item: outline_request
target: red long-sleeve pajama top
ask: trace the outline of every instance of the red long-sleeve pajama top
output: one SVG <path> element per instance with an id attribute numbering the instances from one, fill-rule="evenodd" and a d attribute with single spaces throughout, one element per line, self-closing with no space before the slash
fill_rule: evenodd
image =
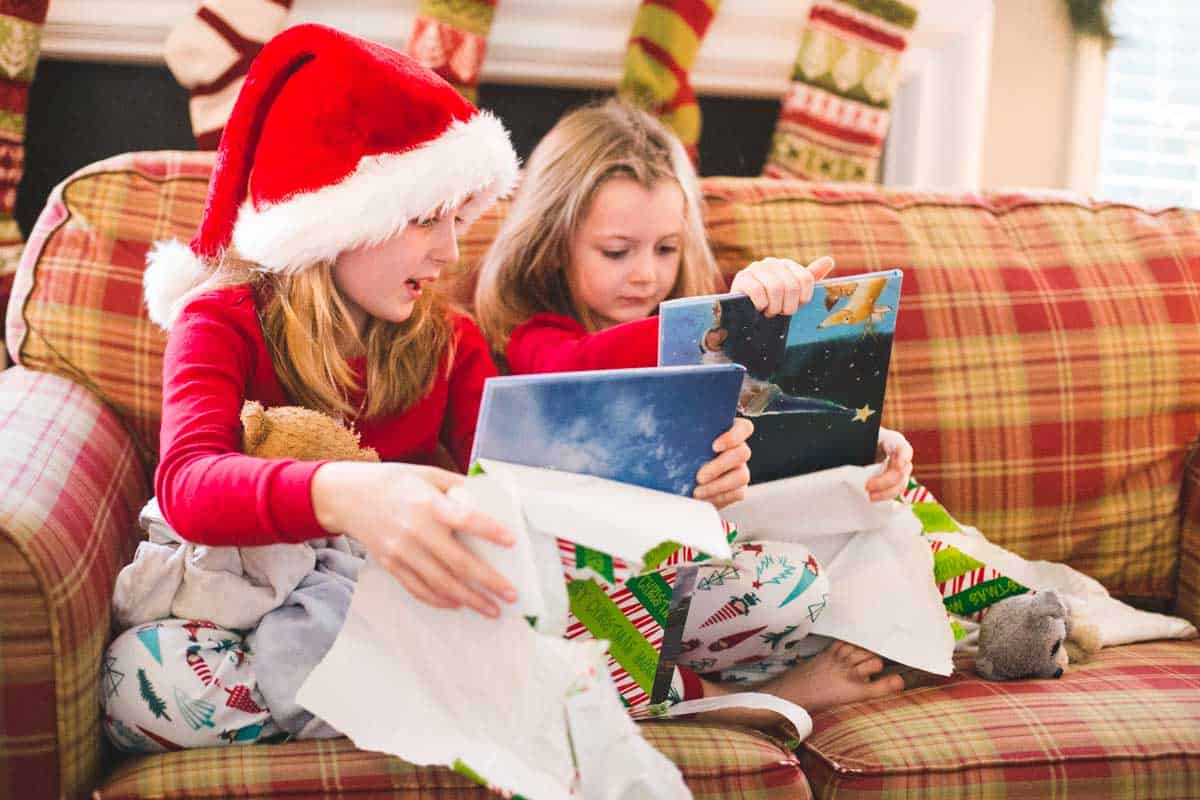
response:
<path id="1" fill-rule="evenodd" d="M 269 407 L 291 404 L 276 377 L 259 321 L 253 290 L 248 286 L 235 286 L 204 294 L 189 304 L 172 327 L 164 357 L 160 459 L 155 475 L 155 491 L 164 517 L 184 539 L 200 544 L 246 546 L 303 541 L 328 535 L 316 521 L 310 489 L 315 471 L 325 462 L 262 459 L 241 454 L 240 409 L 247 398 Z M 402 413 L 357 422 L 363 444 L 375 448 L 383 460 L 433 464 L 439 442 L 445 445 L 460 468 L 465 470 L 471 450 L 484 380 L 497 372 L 482 334 L 470 319 L 457 315 L 454 321 L 456 347 L 451 371 L 441 370 L 428 394 Z M 349 362 L 361 380 L 364 359 Z M 349 398 L 356 408 L 363 399 L 361 394 Z"/>
<path id="2" fill-rule="evenodd" d="M 513 330 L 505 355 L 513 374 L 544 373 L 628 368 L 653 367 L 657 365 L 659 321 L 657 316 L 618 325 L 596 333 L 588 333 L 582 324 L 568 316 L 541 312 Z"/>

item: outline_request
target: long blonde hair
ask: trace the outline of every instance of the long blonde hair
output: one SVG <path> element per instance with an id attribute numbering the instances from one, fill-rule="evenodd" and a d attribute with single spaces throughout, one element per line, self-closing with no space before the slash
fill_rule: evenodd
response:
<path id="1" fill-rule="evenodd" d="M 441 370 L 450 370 L 453 354 L 453 325 L 448 304 L 433 289 L 421 294 L 410 317 L 401 324 L 370 316 L 360 337 L 348 309 L 332 278 L 332 262 L 318 262 L 295 274 L 278 275 L 227 252 L 210 284 L 214 287 L 249 283 L 254 291 L 261 326 L 276 375 L 290 402 L 336 416 L 356 416 L 360 410 L 352 405 L 347 396 L 362 389 L 339 348 L 339 342 L 354 342 L 365 356 L 368 404 L 361 410 L 364 417 L 375 417 L 404 411 L 428 393 Z"/>
<path id="2" fill-rule="evenodd" d="M 683 191 L 685 215 L 680 270 L 668 298 L 717 292 L 720 274 L 704 234 L 702 199 L 694 169 L 680 141 L 651 115 L 615 100 L 574 110 L 563 117 L 534 149 L 510 211 L 484 259 L 475 295 L 475 313 L 494 351 L 503 355 L 513 329 L 541 311 L 571 316 L 590 330 L 598 329 L 594 315 L 574 299 L 569 282 L 570 241 L 585 218 L 593 197 L 604 181 L 617 176 L 632 178 L 648 189 L 661 178 L 675 180 Z"/>

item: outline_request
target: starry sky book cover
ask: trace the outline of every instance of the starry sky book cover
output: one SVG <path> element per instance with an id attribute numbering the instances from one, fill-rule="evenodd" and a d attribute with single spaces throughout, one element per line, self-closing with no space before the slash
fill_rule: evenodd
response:
<path id="1" fill-rule="evenodd" d="M 485 382 L 471 461 L 483 458 L 595 476 L 689 497 L 695 488 L 696 471 L 715 456 L 711 443 L 732 425 L 744 368 L 735 364 L 723 364 L 495 377 Z"/>
<path id="2" fill-rule="evenodd" d="M 819 281 L 811 301 L 792 314 L 768 318 L 757 312 L 749 298 L 739 293 L 665 301 L 660 307 L 659 365 L 666 366 L 737 363 L 747 368 L 738 399 L 738 413 L 753 420 L 756 429 L 749 442 L 753 452 L 750 465 L 752 484 L 849 464 L 865 465 L 874 462 L 902 281 L 900 269 Z"/>

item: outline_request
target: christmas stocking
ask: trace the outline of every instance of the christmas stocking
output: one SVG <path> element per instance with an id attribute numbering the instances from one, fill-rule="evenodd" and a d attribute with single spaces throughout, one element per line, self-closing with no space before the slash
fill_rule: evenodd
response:
<path id="1" fill-rule="evenodd" d="M 890 117 L 889 107 L 900 73 L 899 64 L 917 17 L 917 0 L 813 0 L 794 68 L 791 88 L 783 100 L 764 174 L 773 177 L 789 177 L 828 181 L 876 181 L 879 162 Z"/>
<path id="2" fill-rule="evenodd" d="M 164 54 L 167 65 L 175 77 L 190 92 L 190 110 L 194 135 L 200 150 L 215 150 L 252 60 L 266 41 L 284 28 L 293 0 L 205 0 L 196 12 L 172 31 L 165 44 Z"/>
<path id="3" fill-rule="evenodd" d="M 23 243 L 21 234 L 13 217 L 17 190 L 23 174 L 25 119 L 29 89 L 38 59 L 41 36 L 49 0 L 0 0 L 0 313 L 6 308 Z M 0 369 L 8 363 L 0 327 Z"/>
<path id="4" fill-rule="evenodd" d="M 701 114 L 688 77 L 708 28 L 720 5 L 720 0 L 643 0 L 634 21 L 618 93 L 625 99 L 654 113 L 678 135 L 695 163 L 701 126 Z"/>
<path id="5" fill-rule="evenodd" d="M 493 21 L 497 0 L 421 0 L 407 49 L 408 54 L 452 84 L 465 97 L 475 103 L 481 69 L 486 52 L 487 41 Z"/>

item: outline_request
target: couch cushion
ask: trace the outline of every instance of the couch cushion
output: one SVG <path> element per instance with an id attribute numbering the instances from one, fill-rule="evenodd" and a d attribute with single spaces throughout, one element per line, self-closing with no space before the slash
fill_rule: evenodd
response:
<path id="1" fill-rule="evenodd" d="M 1179 537 L 1179 489 L 1187 445 L 1200 431 L 1200 212 L 1177 209 L 1151 211 L 1063 194 L 940 194 L 728 178 L 705 180 L 711 238 L 726 273 L 767 254 L 806 260 L 831 252 L 838 263 L 836 275 L 901 266 L 905 275 L 883 423 L 903 431 L 914 444 L 916 474 L 958 518 L 983 530 L 993 541 L 1031 558 L 1065 561 L 1103 581 L 1115 593 L 1166 600 L 1173 596 Z"/>
<path id="2" fill-rule="evenodd" d="M 75 797 L 90 788 L 101 772 L 99 703 L 101 688 L 98 676 L 110 625 L 110 598 L 118 570 L 132 558 L 136 542 L 136 515 L 150 492 L 133 448 L 116 417 L 83 388 L 56 375 L 30 371 L 16 366 L 0 372 L 0 611 L 0 797 L 25 797 L 40 787 L 47 797 Z"/>
<path id="3" fill-rule="evenodd" d="M 985 796 L 1012 797 L 1151 798 L 1166 800 L 1200 797 L 1200 641 L 1151 643 L 1105 649 L 1090 663 L 1071 667 L 1063 679 L 991 683 L 960 672 L 942 684 L 911 690 L 885 700 L 843 707 L 814 717 L 814 732 L 801 748 L 801 762 L 817 797 L 861 798 L 937 797 L 941 800 Z"/>
<path id="4" fill-rule="evenodd" d="M 193 750 L 133 759 L 118 767 L 95 796 L 97 800 L 130 800 L 134 798 L 206 798 L 287 796 L 293 798 L 334 796 L 425 797 L 442 799 L 495 797 L 466 779 L 444 768 L 419 768 L 382 754 L 356 750 L 347 739 Z M 813 796 L 795 758 L 762 734 L 743 729 L 674 721 L 643 724 L 646 738 L 679 765 L 697 800 L 724 798 L 805 800 Z"/>
<path id="5" fill-rule="evenodd" d="M 147 467 L 156 459 L 161 399 L 161 360 L 166 335 L 145 317 L 141 284 L 146 254 L 152 241 L 174 237 L 188 242 L 194 232 L 204 204 L 213 153 L 164 152 L 121 155 L 82 169 L 54 189 L 29 238 L 18 269 L 7 319 L 8 346 L 16 361 L 32 369 L 65 375 L 93 390 L 129 424 Z"/>

